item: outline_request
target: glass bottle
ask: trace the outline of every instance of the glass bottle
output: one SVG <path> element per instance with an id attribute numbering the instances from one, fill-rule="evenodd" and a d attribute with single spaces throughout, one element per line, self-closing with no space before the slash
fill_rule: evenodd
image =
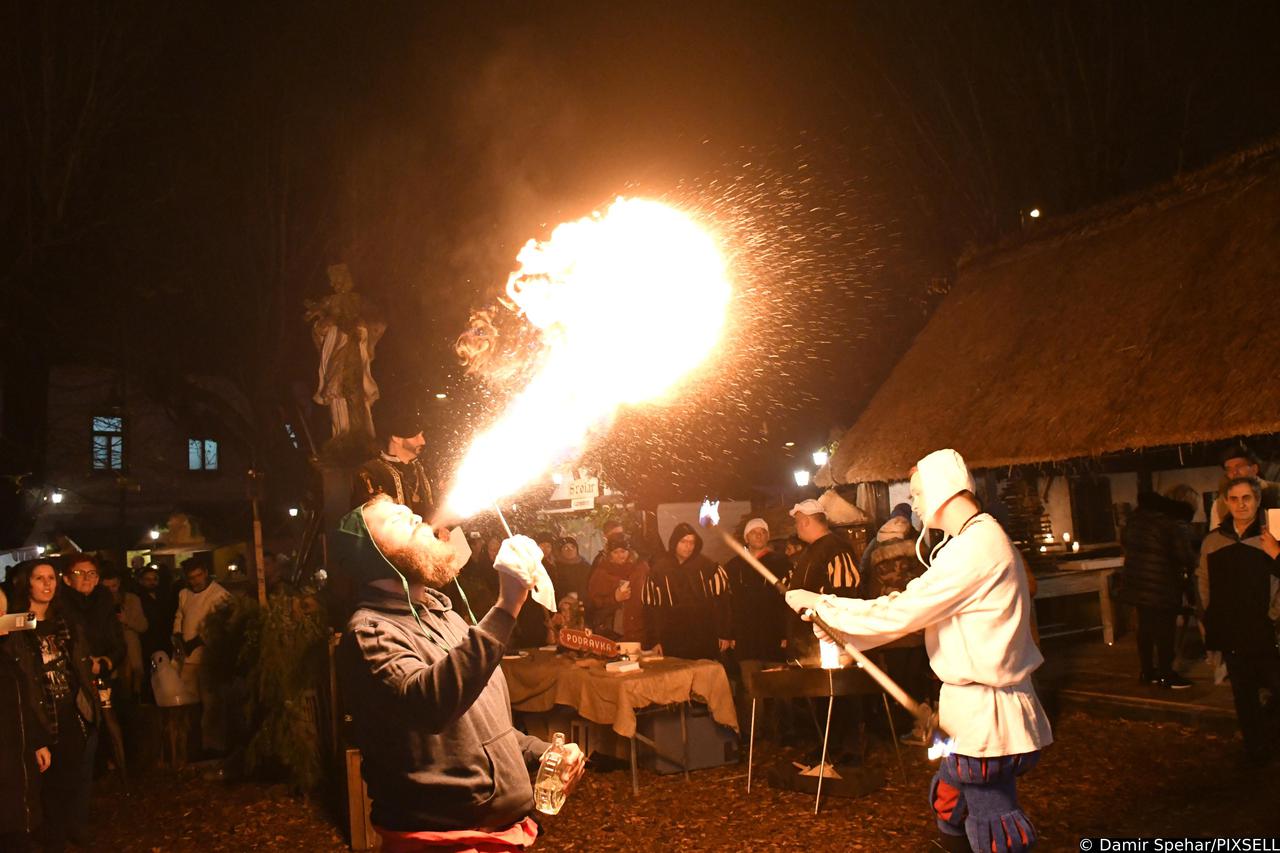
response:
<path id="1" fill-rule="evenodd" d="M 538 811 L 550 815 L 558 814 L 567 797 L 566 783 L 561 776 L 561 768 L 566 756 L 564 733 L 556 732 L 551 746 L 542 757 L 534 786 L 535 806 Z"/>

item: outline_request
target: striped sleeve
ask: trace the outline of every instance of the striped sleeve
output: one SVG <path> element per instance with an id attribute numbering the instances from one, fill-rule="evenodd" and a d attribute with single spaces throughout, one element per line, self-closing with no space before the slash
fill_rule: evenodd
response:
<path id="1" fill-rule="evenodd" d="M 849 589 L 856 588 L 860 582 L 860 575 L 852 554 L 845 551 L 836 554 L 827 565 L 827 581 L 830 589 Z"/>
<path id="2" fill-rule="evenodd" d="M 654 607 L 667 607 L 672 605 L 672 601 L 669 582 L 664 574 L 655 575 L 651 574 L 646 581 L 641 596 L 642 603 L 647 606 Z"/>
<path id="3" fill-rule="evenodd" d="M 704 576 L 704 588 L 705 592 L 708 597 L 718 597 L 724 595 L 728 592 L 729 586 L 728 575 L 724 568 L 717 564 L 709 578 Z"/>

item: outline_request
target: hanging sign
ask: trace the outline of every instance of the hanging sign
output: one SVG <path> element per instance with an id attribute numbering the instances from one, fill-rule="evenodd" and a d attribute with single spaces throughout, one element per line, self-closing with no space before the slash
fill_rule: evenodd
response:
<path id="1" fill-rule="evenodd" d="M 595 507 L 595 499 L 599 494 L 599 480 L 595 477 L 585 477 L 572 480 L 569 485 L 569 494 L 572 510 L 589 510 Z"/>

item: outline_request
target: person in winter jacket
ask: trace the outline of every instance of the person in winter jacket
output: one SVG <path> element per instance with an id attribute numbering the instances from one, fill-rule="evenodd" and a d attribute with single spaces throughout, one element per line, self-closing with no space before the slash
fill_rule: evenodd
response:
<path id="1" fill-rule="evenodd" d="M 111 595 L 115 605 L 116 617 L 122 628 L 126 651 L 125 665 L 119 675 L 119 681 L 136 697 L 140 693 L 143 674 L 142 637 L 149 625 L 139 596 L 124 589 L 120 575 L 113 570 L 103 572 L 101 583 Z"/>
<path id="2" fill-rule="evenodd" d="M 542 552 L 530 538 L 519 536 L 505 540 L 496 557 L 500 581 L 497 603 L 472 627 L 459 617 L 443 590 L 457 575 L 452 553 L 415 514 L 380 495 L 343 518 L 332 540 L 338 568 L 350 576 L 360 592 L 361 603 L 349 621 L 335 656 L 345 710 L 352 717 L 352 736 L 363 755 L 362 770 L 372 802 L 371 819 L 387 850 L 519 850 L 532 844 L 539 830 L 529 815 L 534 806 L 529 770 L 537 765 L 549 744 L 513 729 L 507 685 L 499 666 L 532 583 L 528 580 L 538 565 Z M 569 784 L 582 772 L 585 756 L 571 743 L 563 768 Z"/>
<path id="3" fill-rule="evenodd" d="M 0 743 L 5 745 L 0 751 L 0 850 L 27 853 L 32 835 L 40 823 L 39 775 L 49 768 L 51 759 L 50 746 L 51 738 L 41 721 L 37 693 L 39 687 L 30 674 L 24 671 L 10 650 L 5 629 L 0 628 Z M 6 596 L 0 589 L 0 617 L 8 613 Z"/>
<path id="4" fill-rule="evenodd" d="M 790 614 L 778 594 L 744 558 L 736 556 L 724 566 L 729 585 L 734 648 L 738 661 L 780 661 L 783 657 L 782 641 L 785 623 Z M 778 578 L 786 577 L 792 568 L 788 560 L 771 549 L 769 528 L 764 518 L 751 518 L 744 527 L 743 538 L 749 550 Z"/>
<path id="5" fill-rule="evenodd" d="M 1036 831 L 1016 800 L 1016 778 L 1036 765 L 1041 750 L 1053 741 L 1049 721 L 1037 698 L 1030 675 L 1044 662 L 1030 632 L 1031 597 L 1025 564 L 1003 529 L 976 502 L 974 482 L 958 452 L 938 450 L 919 461 L 911 476 L 912 503 L 923 524 L 950 536 L 923 575 L 909 582 L 903 591 L 871 600 L 841 598 L 793 589 L 786 594 L 788 604 L 798 612 L 810 608 L 838 633 L 838 638 L 866 650 L 923 628 L 931 666 L 943 683 L 939 707 L 941 729 L 951 736 L 951 748 L 933 779 L 930 797 L 940 834 L 934 845 L 948 851 L 1024 851 L 1036 845 Z"/>
<path id="6" fill-rule="evenodd" d="M 40 723 L 50 736 L 50 762 L 40 784 L 41 811 L 45 817 L 40 834 L 44 852 L 57 853 L 64 850 L 68 839 L 85 846 L 93 763 L 87 761 L 96 751 L 101 706 L 93 678 L 106 668 L 90 654 L 86 633 L 78 615 L 64 604 L 69 588 L 58 581 L 53 564 L 36 560 L 15 588 L 14 609 L 36 613 L 37 629 L 12 635 L 6 643 L 26 678 L 40 686 L 37 711 Z"/>
<path id="7" fill-rule="evenodd" d="M 587 601 L 589 596 L 589 584 L 592 567 L 580 554 L 579 544 L 575 538 L 566 536 L 560 539 L 557 546 L 555 567 L 548 567 L 557 595 L 562 597 L 570 593 L 577 593 L 580 600 Z"/>
<path id="8" fill-rule="evenodd" d="M 663 654 L 686 659 L 717 659 L 721 653 L 732 647 L 732 631 L 727 577 L 723 568 L 702 554 L 703 539 L 691 525 L 680 522 L 669 537 L 667 551 L 655 560 L 642 594 L 647 619 Z"/>
<path id="9" fill-rule="evenodd" d="M 123 731 L 109 698 L 117 676 L 126 666 L 126 650 L 122 627 L 116 615 L 115 604 L 110 592 L 100 584 L 102 569 L 95 557 L 79 553 L 69 557 L 62 578 L 66 585 L 60 592 L 60 606 L 77 616 L 84 630 L 96 683 L 93 691 L 105 690 L 97 726 L 86 747 L 81 782 L 86 792 L 82 802 L 86 810 L 79 822 L 87 825 L 89 803 L 100 733 L 105 732 L 119 767 L 124 767 Z"/>
<path id="10" fill-rule="evenodd" d="M 126 649 L 122 626 L 116 615 L 115 602 L 110 592 L 100 584 L 101 569 L 96 559 L 89 554 L 75 554 L 68 560 L 62 578 L 68 589 L 64 592 L 63 604 L 80 618 L 85 630 L 91 654 L 108 679 L 124 668 L 126 657 Z"/>
<path id="11" fill-rule="evenodd" d="M 1280 731 L 1280 655 L 1277 651 L 1275 627 L 1267 614 L 1272 580 L 1280 577 L 1280 544 L 1266 527 L 1260 507 L 1262 488 L 1256 477 L 1230 479 L 1224 493 L 1230 516 L 1202 542 L 1197 579 L 1200 605 L 1206 632 L 1206 647 L 1223 655 L 1231 682 L 1234 702 L 1245 746 L 1244 763 L 1261 767 L 1273 759 Z M 1263 690 L 1269 691 L 1269 701 L 1265 705 L 1260 697 Z"/>
<path id="12" fill-rule="evenodd" d="M 916 545 L 917 532 L 911 524 L 909 505 L 900 504 L 880 528 L 872 541 L 865 549 L 859 563 L 861 598 L 874 598 L 903 590 L 910 581 L 922 574 L 925 568 L 916 555 Z"/>
<path id="13" fill-rule="evenodd" d="M 926 568 L 916 553 L 917 532 L 911 524 L 911 509 L 909 504 L 899 504 L 879 529 L 859 561 L 861 580 L 859 589 L 862 598 L 873 599 L 904 590 L 909 582 L 922 574 Z M 930 679 L 928 657 L 924 648 L 923 632 L 917 632 L 903 638 L 891 648 L 880 651 L 883 668 L 892 678 L 913 696 L 935 700 L 935 682 Z M 901 727 L 914 727 L 919 722 L 903 709 L 894 707 L 891 711 Z M 910 742 L 915 743 L 928 736 L 927 732 L 918 729 Z"/>
<path id="14" fill-rule="evenodd" d="M 1122 532 L 1121 540 L 1124 552 L 1124 563 L 1121 575 L 1121 598 L 1136 607 L 1138 620 L 1137 639 L 1141 682 L 1174 689 L 1189 688 L 1192 683 L 1173 670 L 1176 623 L 1197 559 L 1192 544 L 1189 523 L 1194 516 L 1194 507 L 1185 502 L 1151 492 L 1138 494 L 1138 505 Z"/>
<path id="15" fill-rule="evenodd" d="M 646 633 L 645 612 L 641 595 L 648 578 L 649 570 L 648 565 L 635 559 L 629 540 L 619 529 L 606 543 L 602 557 L 592 570 L 588 584 L 587 623 L 594 632 L 616 640 L 652 645 L 653 638 Z"/>

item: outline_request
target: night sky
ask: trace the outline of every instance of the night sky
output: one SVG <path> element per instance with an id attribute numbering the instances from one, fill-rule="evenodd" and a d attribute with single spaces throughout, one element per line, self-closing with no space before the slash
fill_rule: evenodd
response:
<path id="1" fill-rule="evenodd" d="M 308 397 L 316 366 L 301 303 L 327 291 L 326 265 L 341 260 L 392 321 L 373 370 L 388 396 L 415 396 L 434 405 L 433 449 L 441 467 L 501 401 L 462 376 L 451 348 L 471 309 L 491 301 L 522 243 L 626 193 L 664 198 L 714 220 L 734 244 L 739 289 L 729 341 L 717 370 L 668 410 L 624 414 L 596 460 L 641 498 L 688 496 L 705 489 L 745 493 L 751 484 L 781 484 L 790 467 L 783 441 L 805 453 L 854 417 L 946 289 L 957 256 L 1025 228 L 1022 212 L 1038 206 L 1051 219 L 1156 183 L 1280 131 L 1280 5 L 1259 3 L 280 3 L 78 4 L 6 3 L 0 201 L 0 328 L 5 344 L 5 466 L 38 466 L 38 416 L 25 395 L 50 363 L 92 360 L 165 381 L 189 372 L 223 373 L 238 381 L 269 431 L 272 412 Z"/>

